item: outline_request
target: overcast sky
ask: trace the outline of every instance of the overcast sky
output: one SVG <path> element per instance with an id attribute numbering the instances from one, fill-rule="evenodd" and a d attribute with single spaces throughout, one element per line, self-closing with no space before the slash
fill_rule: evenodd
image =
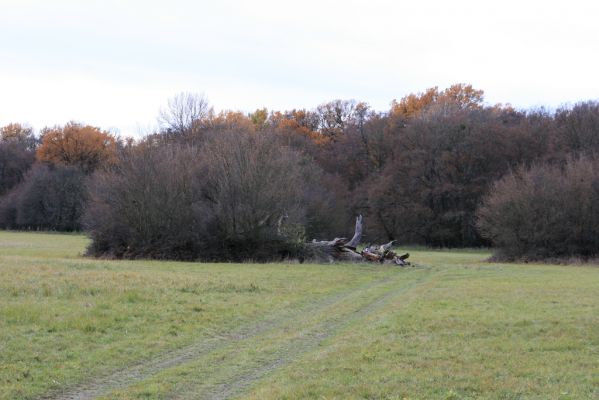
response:
<path id="1" fill-rule="evenodd" d="M 489 103 L 508 102 L 518 107 L 556 106 L 588 99 L 599 99 L 599 2 L 590 0 L 548 1 L 453 1 L 400 0 L 336 1 L 232 0 L 196 1 L 72 0 L 0 0 L 0 126 L 12 122 L 26 122 L 37 128 L 75 120 L 132 135 L 155 124 L 158 109 L 174 94 L 183 91 L 204 93 L 217 110 L 226 109 L 250 111 L 263 106 L 272 109 L 309 108 L 336 98 L 363 100 L 379 110 L 387 110 L 390 100 L 434 86 L 443 88 L 460 81 L 484 90 Z"/>

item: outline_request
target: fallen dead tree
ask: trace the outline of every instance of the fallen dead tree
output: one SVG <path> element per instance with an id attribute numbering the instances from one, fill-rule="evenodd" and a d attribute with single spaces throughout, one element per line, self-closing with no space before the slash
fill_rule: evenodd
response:
<path id="1" fill-rule="evenodd" d="M 401 255 L 396 254 L 392 249 L 395 240 L 383 245 L 371 245 L 361 250 L 357 250 L 362 238 L 363 224 L 363 219 L 361 215 L 356 218 L 355 231 L 353 237 L 348 242 L 347 238 L 336 238 L 330 241 L 314 241 L 305 244 L 306 259 L 323 262 L 332 262 L 336 261 L 347 262 L 374 262 L 407 266 L 411 264 L 407 261 L 409 253 Z"/>

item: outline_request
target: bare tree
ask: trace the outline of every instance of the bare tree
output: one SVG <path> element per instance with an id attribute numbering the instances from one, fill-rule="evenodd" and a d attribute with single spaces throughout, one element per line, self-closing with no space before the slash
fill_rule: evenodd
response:
<path id="1" fill-rule="evenodd" d="M 197 128 L 201 126 L 213 112 L 213 108 L 210 105 L 208 100 L 203 94 L 199 94 L 187 92 L 182 92 L 168 100 L 167 107 L 161 110 L 159 114 L 158 121 L 162 129 L 170 133 L 179 134 L 189 134 Z"/>

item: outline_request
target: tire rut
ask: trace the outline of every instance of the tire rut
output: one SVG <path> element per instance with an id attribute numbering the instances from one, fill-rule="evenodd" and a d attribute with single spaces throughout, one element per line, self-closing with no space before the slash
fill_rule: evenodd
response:
<path id="1" fill-rule="evenodd" d="M 436 274 L 430 273 L 399 288 L 391 288 L 371 301 L 357 309 L 324 321 L 311 328 L 300 330 L 295 339 L 290 343 L 286 342 L 267 360 L 247 366 L 243 366 L 233 373 L 226 382 L 222 382 L 198 388 L 188 389 L 186 393 L 180 393 L 173 397 L 178 400 L 197 399 L 227 399 L 245 392 L 249 388 L 256 382 L 278 368 L 290 364 L 302 355 L 311 351 L 318 347 L 321 342 L 338 334 L 348 327 L 380 309 L 394 300 L 401 297 L 417 288 L 429 283 Z"/>
<path id="2" fill-rule="evenodd" d="M 310 303 L 298 309 L 285 312 L 264 319 L 259 322 L 248 324 L 227 334 L 205 339 L 179 349 L 167 352 L 157 357 L 141 361 L 134 365 L 66 389 L 39 397 L 38 400 L 90 400 L 100 396 L 105 395 L 114 390 L 121 389 L 146 379 L 160 372 L 192 361 L 238 342 L 258 336 L 274 330 L 290 322 L 301 320 L 302 316 L 311 315 L 339 303 L 346 301 L 357 293 L 383 285 L 394 277 L 385 277 L 385 278 L 373 281 L 332 294 L 319 301 Z"/>

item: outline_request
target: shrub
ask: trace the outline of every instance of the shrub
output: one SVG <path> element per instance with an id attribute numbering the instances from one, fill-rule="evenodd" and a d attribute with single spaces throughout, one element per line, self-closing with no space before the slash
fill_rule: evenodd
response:
<path id="1" fill-rule="evenodd" d="M 196 221 L 192 211 L 193 200 L 191 190 L 197 151 L 191 148 L 183 149 L 174 145 L 158 147 L 143 145 L 123 152 L 117 166 L 109 171 L 98 171 L 89 182 L 89 205 L 84 216 L 84 226 L 93 240 L 88 252 L 94 256 L 192 259 L 197 252 L 195 248 L 198 237 L 199 221 Z"/>
<path id="2" fill-rule="evenodd" d="M 484 200 L 477 213 L 477 225 L 481 234 L 490 240 L 498 248 L 497 257 L 510 260 L 519 259 L 528 259 L 535 260 L 575 256 L 590 257 L 599 254 L 599 162 L 590 158 L 570 159 L 562 166 L 538 165 L 509 174 L 497 182 Z"/>
<path id="3" fill-rule="evenodd" d="M 4 228 L 17 229 L 72 231 L 80 229 L 80 220 L 85 200 L 85 175 L 77 169 L 72 167 L 59 166 L 53 167 L 37 163 L 29 172 L 22 183 L 5 196 L 0 204 L 0 226 Z"/>
<path id="4" fill-rule="evenodd" d="M 216 260 L 274 259 L 290 255 L 302 238 L 302 231 L 296 227 L 302 218 L 302 164 L 298 154 L 277 144 L 273 139 L 257 134 L 222 132 L 207 139 L 201 148 L 185 144 L 141 145 L 124 152 L 117 166 L 110 171 L 97 172 L 90 183 L 90 202 L 83 222 L 93 241 L 89 249 L 90 255 L 132 258 L 195 259 Z"/>
<path id="5" fill-rule="evenodd" d="M 281 145 L 273 138 L 266 135 L 225 132 L 212 137 L 202 149 L 201 156 L 202 160 L 196 185 L 200 200 L 194 205 L 209 234 L 205 241 L 212 244 L 204 250 L 204 257 L 223 259 L 260 259 L 279 258 L 295 252 L 297 244 L 303 241 L 303 231 L 296 226 L 303 221 L 304 213 L 303 195 L 305 181 L 303 175 L 304 166 L 299 154 Z M 280 229 L 294 227 L 283 234 Z"/>

